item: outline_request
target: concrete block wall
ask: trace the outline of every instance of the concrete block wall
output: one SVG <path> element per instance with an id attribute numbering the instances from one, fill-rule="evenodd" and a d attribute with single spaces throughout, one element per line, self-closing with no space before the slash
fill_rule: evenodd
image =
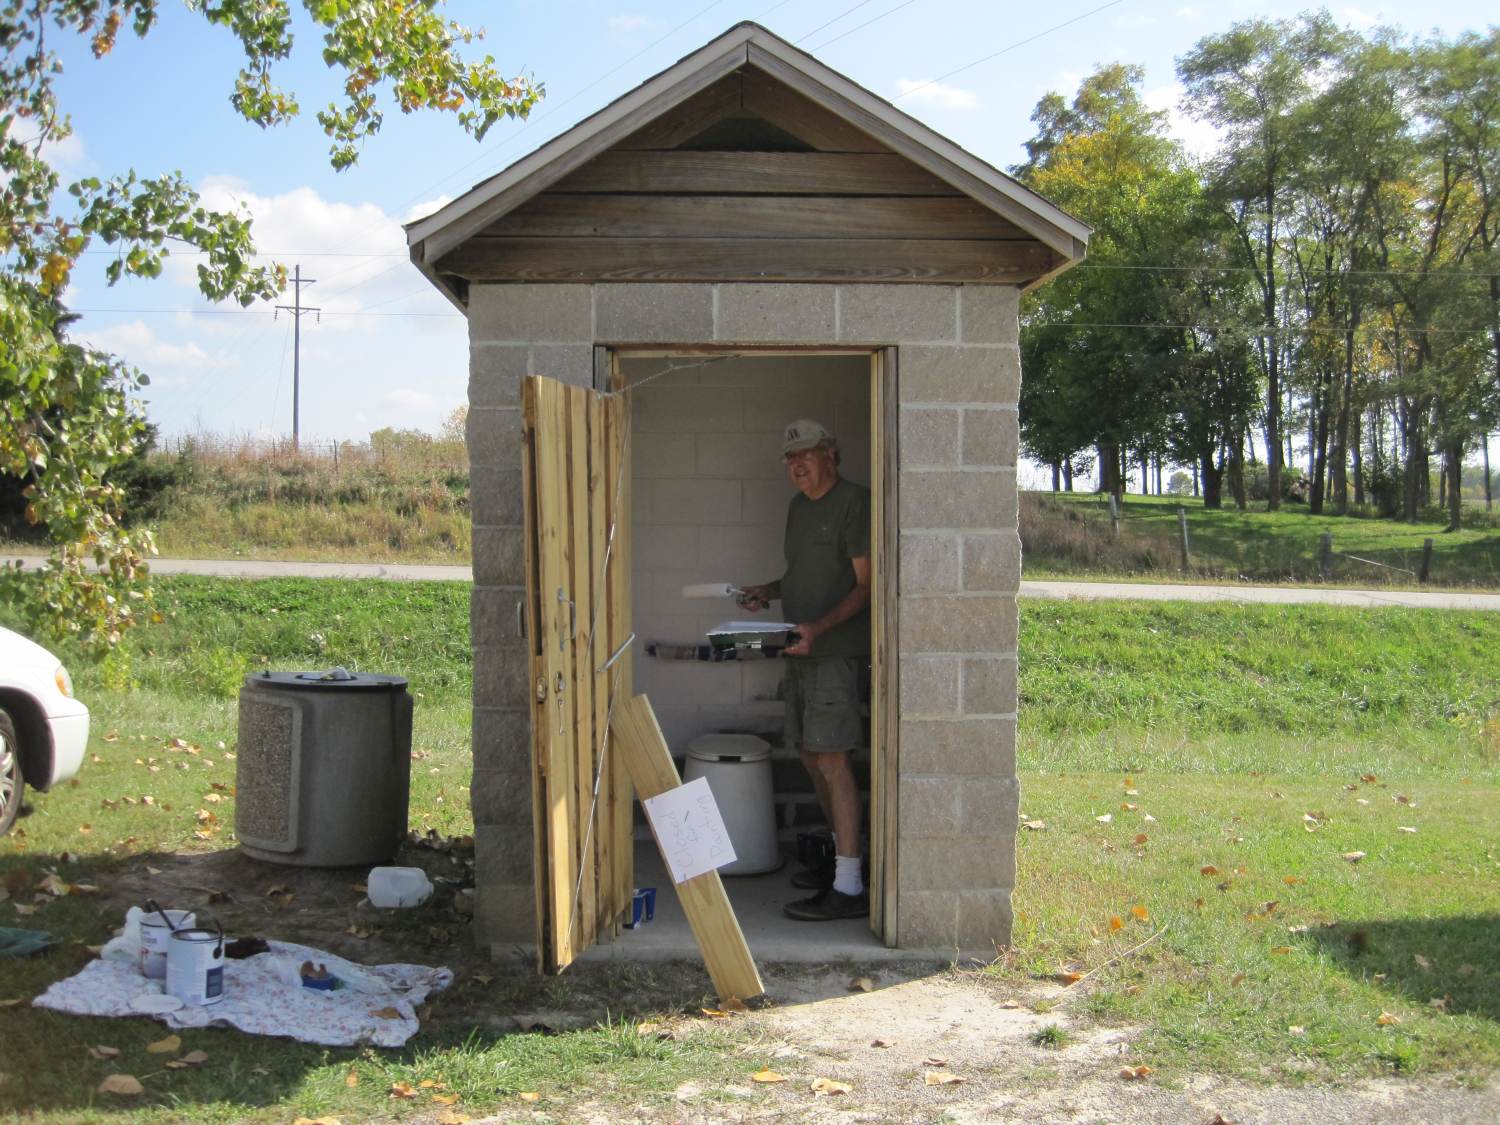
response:
<path id="1" fill-rule="evenodd" d="M 515 630 L 515 606 L 523 593 L 520 474 L 516 442 L 520 377 L 541 374 L 589 386 L 593 380 L 592 346 L 700 344 L 897 346 L 900 348 L 900 442 L 901 837 L 898 942 L 903 948 L 984 949 L 1009 940 L 1018 793 L 1015 772 L 1017 594 L 1021 545 L 1016 530 L 1017 291 L 1008 287 L 796 284 L 476 285 L 470 294 L 475 776 L 472 787 L 477 841 L 477 922 L 480 940 L 497 952 L 534 941 L 526 646 Z M 649 406 L 643 396 L 638 422 L 654 435 L 638 447 L 637 519 L 661 519 L 635 538 L 636 556 L 668 564 L 689 550 L 686 527 L 699 530 L 694 580 L 737 580 L 744 575 L 707 573 L 709 563 L 733 565 L 740 553 L 775 550 L 761 557 L 775 572 L 786 493 L 753 474 L 754 447 L 786 422 L 786 407 L 802 392 L 788 379 L 776 397 L 748 396 L 744 385 L 724 387 L 715 378 L 741 378 L 730 370 L 699 369 L 675 394 Z M 699 524 L 672 524 L 666 516 L 693 511 L 708 519 L 737 494 L 740 521 L 706 537 Z M 686 436 L 720 435 L 703 466 L 737 464 L 734 476 L 699 473 L 700 446 L 692 444 L 693 476 L 668 475 L 689 456 Z M 637 575 L 637 596 L 656 600 L 687 582 L 664 566 L 649 584 Z M 742 675 L 734 708 L 765 688 Z M 653 674 L 637 659 L 638 688 Z"/>
<path id="2" fill-rule="evenodd" d="M 840 436 L 843 476 L 869 486 L 869 356 L 742 356 L 631 358 L 621 364 L 628 382 L 640 385 L 632 400 L 632 502 L 634 515 L 633 626 L 642 640 L 701 644 L 706 631 L 724 620 L 746 616 L 729 600 L 685 600 L 680 594 L 685 585 L 724 581 L 741 584 L 777 579 L 784 569 L 783 542 L 787 504 L 794 494 L 779 457 L 783 427 L 797 417 L 813 417 Z M 658 660 L 643 656 L 635 662 L 635 689 L 649 694 L 670 746 L 680 754 L 695 735 L 712 730 L 781 731 L 783 708 L 776 695 L 784 666 L 777 662 L 702 664 Z"/>

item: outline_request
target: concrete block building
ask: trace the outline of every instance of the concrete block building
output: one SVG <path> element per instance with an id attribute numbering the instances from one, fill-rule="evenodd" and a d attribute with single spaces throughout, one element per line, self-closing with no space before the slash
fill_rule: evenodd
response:
<path id="1" fill-rule="evenodd" d="M 776 664 L 675 665 L 642 658 L 640 640 L 695 640 L 729 608 L 683 601 L 680 588 L 695 581 L 764 581 L 778 576 L 789 487 L 778 461 L 780 429 L 791 417 L 818 417 L 840 434 L 846 476 L 872 487 L 877 578 L 871 728 L 872 931 L 876 940 L 906 949 L 977 950 L 1009 942 L 1015 873 L 1018 533 L 1019 294 L 1084 257 L 1088 228 L 1014 181 L 759 26 L 741 24 L 408 230 L 413 261 L 468 316 L 471 360 L 469 441 L 473 478 L 474 807 L 478 856 L 477 919 L 481 940 L 497 949 L 534 942 L 547 908 L 540 895 L 533 745 L 539 735 L 531 654 L 515 623 L 528 578 L 521 382 L 533 374 L 627 398 L 630 610 L 637 640 L 629 690 L 649 695 L 673 746 L 706 730 L 772 731 L 780 726 Z"/>

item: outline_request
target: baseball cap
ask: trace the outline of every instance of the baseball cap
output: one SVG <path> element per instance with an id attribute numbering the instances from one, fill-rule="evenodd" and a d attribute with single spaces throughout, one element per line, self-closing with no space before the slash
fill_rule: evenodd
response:
<path id="1" fill-rule="evenodd" d="M 820 423 L 812 419 L 800 418 L 789 423 L 785 429 L 782 450 L 783 455 L 812 448 L 824 442 L 833 441 L 833 435 Z"/>

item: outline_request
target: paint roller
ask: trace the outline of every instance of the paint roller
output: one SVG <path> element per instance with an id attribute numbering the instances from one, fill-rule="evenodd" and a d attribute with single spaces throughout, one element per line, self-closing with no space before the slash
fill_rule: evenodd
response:
<path id="1" fill-rule="evenodd" d="M 737 598 L 743 594 L 743 590 L 729 583 L 710 583 L 685 586 L 682 590 L 682 597 L 686 599 L 702 599 Z"/>

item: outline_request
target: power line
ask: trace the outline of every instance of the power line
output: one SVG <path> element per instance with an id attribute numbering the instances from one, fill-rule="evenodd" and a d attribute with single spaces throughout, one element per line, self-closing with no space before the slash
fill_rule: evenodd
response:
<path id="1" fill-rule="evenodd" d="M 808 32 L 793 42 L 795 45 L 799 45 L 812 36 L 843 19 L 857 10 L 868 5 L 874 0 L 861 0 L 836 16 Z"/>
<path id="2" fill-rule="evenodd" d="M 894 100 L 898 101 L 922 90 L 1010 52 L 1057 31 L 1072 25 L 1124 2 L 1124 0 L 1108 0 L 1110 1 L 987 55 L 949 71 L 901 94 Z"/>
<path id="3" fill-rule="evenodd" d="M 849 36 L 917 2 L 917 0 L 904 0 L 904 2 L 831 38 L 816 46 L 809 48 L 809 51 L 821 51 Z"/>

